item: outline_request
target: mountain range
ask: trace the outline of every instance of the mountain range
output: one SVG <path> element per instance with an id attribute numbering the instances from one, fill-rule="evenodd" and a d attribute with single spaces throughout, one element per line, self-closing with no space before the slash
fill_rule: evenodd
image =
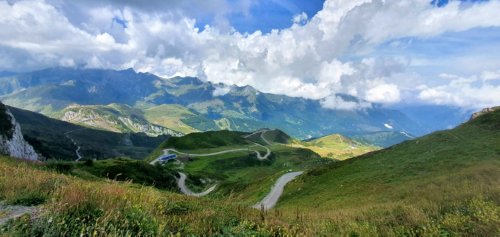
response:
<path id="1" fill-rule="evenodd" d="M 54 118 L 89 127 L 117 132 L 141 132 L 154 136 L 162 134 L 177 135 L 193 132 L 225 129 L 243 131 L 252 131 L 262 128 L 278 128 L 299 139 L 314 138 L 337 133 L 379 146 L 388 146 L 424 134 L 442 127 L 438 126 L 429 126 L 411 118 L 401 111 L 374 104 L 367 108 L 355 110 L 331 109 L 322 106 L 321 101 L 260 92 L 251 86 L 240 87 L 232 85 L 216 84 L 191 77 L 162 78 L 148 73 L 138 73 L 130 69 L 121 71 L 93 69 L 51 68 L 25 73 L 0 75 L 0 100 L 8 105 L 41 113 Z M 343 94 L 337 94 L 342 100 L 358 103 L 367 103 L 357 98 Z"/>

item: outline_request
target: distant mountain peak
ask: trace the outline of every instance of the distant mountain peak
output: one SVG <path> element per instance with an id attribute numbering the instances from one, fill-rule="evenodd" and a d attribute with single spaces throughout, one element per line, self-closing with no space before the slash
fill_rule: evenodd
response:
<path id="1" fill-rule="evenodd" d="M 177 77 L 173 77 L 166 80 L 168 80 L 171 82 L 176 84 L 177 85 L 201 85 L 205 83 L 197 77 L 183 77 L 175 76 Z"/>

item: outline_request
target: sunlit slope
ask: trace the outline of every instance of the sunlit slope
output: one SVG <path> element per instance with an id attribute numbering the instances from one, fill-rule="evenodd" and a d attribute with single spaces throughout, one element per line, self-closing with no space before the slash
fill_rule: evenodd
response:
<path id="1" fill-rule="evenodd" d="M 143 110 L 145 118 L 149 121 L 155 124 L 161 125 L 186 134 L 194 132 L 198 132 L 198 130 L 186 124 L 183 120 L 192 121 L 197 117 L 201 122 L 203 119 L 203 117 L 197 115 L 190 111 L 186 108 L 180 105 L 163 104 L 165 105 L 162 105 L 151 107 Z M 213 124 L 213 121 L 205 121 L 206 123 Z"/>
<path id="2" fill-rule="evenodd" d="M 303 147 L 311 150 L 317 153 L 323 157 L 332 158 L 338 160 L 344 160 L 353 157 L 361 155 L 381 148 L 373 145 L 370 145 L 352 140 L 339 134 L 330 135 L 306 141 L 296 142 L 293 143 L 293 146 L 298 147 Z"/>

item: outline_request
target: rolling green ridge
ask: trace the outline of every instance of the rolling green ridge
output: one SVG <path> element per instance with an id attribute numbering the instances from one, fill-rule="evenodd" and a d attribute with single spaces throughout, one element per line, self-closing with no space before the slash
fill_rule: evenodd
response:
<path id="1" fill-rule="evenodd" d="M 167 140 L 161 147 L 168 148 L 174 148 L 184 150 L 189 150 L 209 148 L 218 148 L 222 149 L 222 147 L 229 146 L 248 145 L 249 143 L 242 136 L 246 133 L 223 130 L 224 131 L 212 131 L 200 133 L 193 133 L 186 135 L 182 137 L 173 137 Z"/>

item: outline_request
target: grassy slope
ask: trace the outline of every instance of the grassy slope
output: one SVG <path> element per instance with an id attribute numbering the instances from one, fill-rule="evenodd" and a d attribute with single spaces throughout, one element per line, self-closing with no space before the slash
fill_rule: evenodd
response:
<path id="1" fill-rule="evenodd" d="M 186 161 L 183 171 L 189 174 L 188 182 L 193 190 L 199 191 L 217 182 L 218 186 L 214 195 L 224 199 L 231 195 L 235 201 L 247 204 L 252 204 L 267 193 L 275 180 L 282 174 L 290 170 L 305 170 L 330 162 L 321 158 L 318 155 L 308 149 L 293 148 L 277 143 L 269 147 L 272 152 L 268 160 L 259 161 L 252 150 L 257 150 L 263 155 L 267 151 L 261 146 L 257 146 L 254 142 L 265 144 L 258 133 L 246 140 L 243 136 L 248 133 L 229 131 L 212 131 L 214 132 L 194 133 L 181 137 L 173 137 L 166 141 L 154 152 L 150 159 L 154 159 L 166 148 L 173 148 L 186 153 L 198 154 L 245 148 L 250 149 L 246 151 L 234 152 L 218 155 L 205 157 L 191 157 L 187 158 L 183 155 L 178 156 Z M 270 132 L 265 137 L 271 142 L 289 140 L 288 136 L 281 132 Z M 204 184 L 200 180 L 210 181 Z"/>
<path id="2" fill-rule="evenodd" d="M 324 218 L 332 218 L 338 220 L 356 218 L 378 231 L 381 225 L 397 225 L 398 221 L 413 227 L 406 231 L 421 231 L 425 228 L 436 228 L 447 233 L 463 232 L 476 235 L 490 234 L 500 231 L 500 111 L 484 115 L 452 130 L 436 132 L 427 136 L 400 144 L 386 149 L 310 171 L 288 186 L 280 203 L 281 207 L 294 209 L 300 207 L 320 213 L 324 213 Z"/>
<path id="3" fill-rule="evenodd" d="M 226 235 L 236 236 L 249 235 L 262 235 L 266 236 L 286 233 L 284 228 L 276 228 L 271 224 L 261 222 L 257 211 L 239 207 L 228 201 L 220 201 L 205 199 L 199 199 L 131 184 L 106 180 L 89 181 L 44 170 L 43 166 L 36 164 L 20 162 L 6 157 L 0 157 L 0 200 L 8 204 L 34 205 L 43 204 L 35 220 L 25 216 L 0 228 L 0 236 L 83 236 L 166 236 L 177 235 L 181 236 Z"/>
<path id="4" fill-rule="evenodd" d="M 323 157 L 333 158 L 337 160 L 344 160 L 353 157 L 357 156 L 379 149 L 378 147 L 357 142 L 343 136 L 339 134 L 334 134 L 306 141 L 296 142 L 293 146 L 299 147 L 303 147 L 312 150 L 317 153 Z"/>
<path id="5" fill-rule="evenodd" d="M 93 180 L 99 178 L 106 178 L 119 181 L 127 181 L 138 184 L 157 187 L 156 188 L 167 190 L 176 191 L 177 187 L 175 177 L 176 174 L 171 170 L 164 166 L 153 166 L 144 161 L 125 158 L 115 158 L 117 159 L 98 160 L 96 161 L 88 160 L 84 162 L 79 162 L 51 161 L 47 162 L 45 167 L 50 170 L 53 170 L 62 173 Z"/>
<path id="6" fill-rule="evenodd" d="M 292 142 L 293 140 L 293 138 L 289 136 L 289 135 L 278 129 L 274 129 L 266 132 L 262 135 L 266 140 L 270 142 L 284 144 L 288 144 Z"/>
<path id="7" fill-rule="evenodd" d="M 200 133 L 193 133 L 186 135 L 182 137 L 173 137 L 167 140 L 167 141 L 164 145 L 165 148 L 174 148 L 184 150 L 200 149 L 207 148 L 217 148 L 225 146 L 238 145 L 247 145 L 249 141 L 247 141 L 242 137 L 243 133 L 224 130 L 222 131 L 212 131 Z"/>
<path id="8" fill-rule="evenodd" d="M 197 116 L 186 108 L 179 105 L 174 105 L 166 104 L 144 109 L 144 115 L 147 120 L 151 122 L 186 134 L 194 132 L 198 132 L 198 130 L 186 124 L 182 120 L 182 118 Z"/>
<path id="9" fill-rule="evenodd" d="M 500 117 L 499 112 L 479 118 L 471 123 L 451 131 L 440 132 L 384 150 L 346 161 L 334 163 L 306 173 L 295 182 L 289 184 L 277 210 L 268 213 L 251 210 L 242 206 L 232 198 L 218 200 L 201 198 L 197 199 L 130 184 L 102 180 L 88 181 L 47 171 L 38 165 L 0 157 L 0 200 L 12 204 L 45 204 L 37 219 L 22 218 L 0 229 L 0 235 L 36 236 L 42 233 L 49 235 L 79 235 L 85 233 L 99 235 L 178 235 L 291 236 L 496 236 L 500 233 L 499 143 Z M 271 182 L 260 182 L 261 187 Z"/>
<path id="10" fill-rule="evenodd" d="M 272 153 L 268 160 L 259 161 L 253 152 L 245 152 L 245 151 L 209 157 L 192 157 L 188 163 L 186 163 L 184 171 L 191 175 L 192 184 L 197 184 L 195 178 L 209 178 L 217 181 L 219 186 L 214 196 L 225 199 L 231 196 L 234 201 L 249 205 L 253 204 L 265 196 L 276 179 L 281 175 L 289 171 L 306 170 L 323 165 L 329 160 L 320 159 L 317 154 L 305 149 L 290 148 L 279 144 L 270 146 Z M 250 149 L 256 149 L 265 152 L 262 148 L 256 147 Z"/>

